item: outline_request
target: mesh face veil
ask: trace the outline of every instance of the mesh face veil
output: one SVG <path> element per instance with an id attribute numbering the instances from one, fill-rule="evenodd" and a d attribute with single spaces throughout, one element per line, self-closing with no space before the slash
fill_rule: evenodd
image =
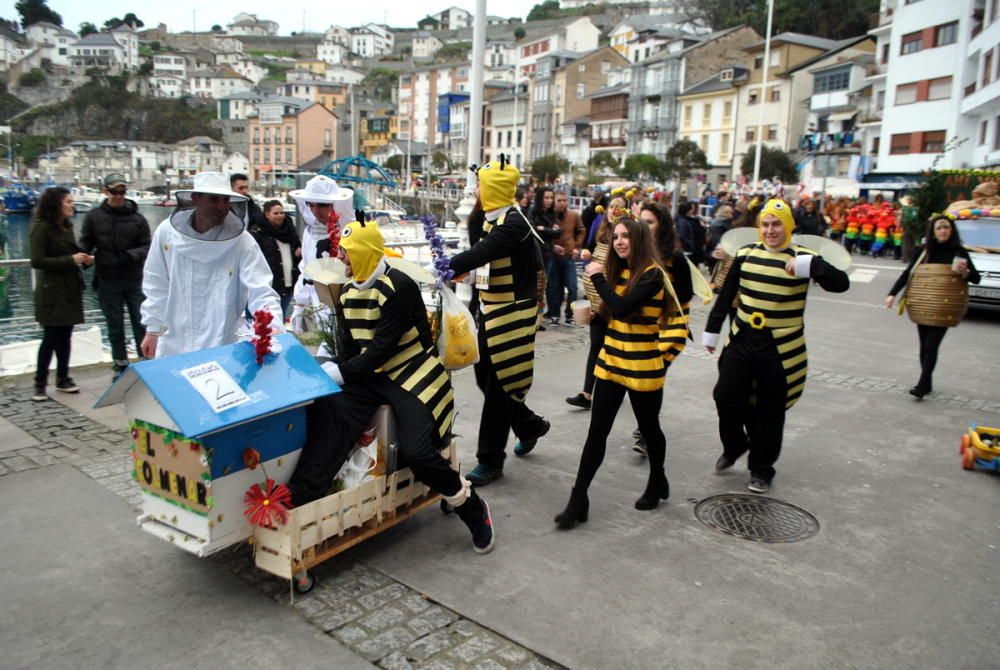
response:
<path id="1" fill-rule="evenodd" d="M 343 228 L 340 241 L 340 245 L 348 255 L 353 271 L 353 277 L 356 282 L 364 282 L 372 275 L 385 253 L 383 236 L 375 222 L 364 224 L 355 220 Z"/>

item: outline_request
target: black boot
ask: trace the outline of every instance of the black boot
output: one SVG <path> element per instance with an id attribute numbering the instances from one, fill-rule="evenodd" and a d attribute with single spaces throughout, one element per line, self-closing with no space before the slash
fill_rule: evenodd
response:
<path id="1" fill-rule="evenodd" d="M 641 510 L 648 510 L 655 509 L 658 505 L 660 500 L 666 500 L 669 496 L 669 484 L 663 469 L 655 473 L 651 473 L 645 490 L 641 497 L 635 501 L 635 508 Z"/>
<path id="2" fill-rule="evenodd" d="M 474 552 L 482 554 L 488 553 L 493 549 L 495 537 L 493 523 L 488 504 L 473 490 L 467 500 L 461 505 L 455 508 L 455 512 L 468 527 L 472 535 Z"/>
<path id="3" fill-rule="evenodd" d="M 563 530 L 572 529 L 578 523 L 586 522 L 588 518 L 589 506 L 589 500 L 586 491 L 574 487 L 571 492 L 571 496 L 567 505 L 563 512 L 555 516 L 554 520 L 559 528 Z"/>

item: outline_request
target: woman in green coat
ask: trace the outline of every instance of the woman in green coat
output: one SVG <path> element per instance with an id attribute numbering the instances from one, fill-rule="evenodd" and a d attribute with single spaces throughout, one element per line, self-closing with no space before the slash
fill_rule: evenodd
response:
<path id="1" fill-rule="evenodd" d="M 50 187 L 40 197 L 30 231 L 30 258 L 32 268 L 39 270 L 34 296 L 35 318 L 43 328 L 44 332 L 38 354 L 33 401 L 47 400 L 46 389 L 49 365 L 54 352 L 57 360 L 57 391 L 69 393 L 80 391 L 69 376 L 70 345 L 74 325 L 83 322 L 83 296 L 84 282 L 80 268 L 89 266 L 93 261 L 93 257 L 81 251 L 76 243 L 71 220 L 74 213 L 74 201 L 68 190 L 60 187 Z"/>

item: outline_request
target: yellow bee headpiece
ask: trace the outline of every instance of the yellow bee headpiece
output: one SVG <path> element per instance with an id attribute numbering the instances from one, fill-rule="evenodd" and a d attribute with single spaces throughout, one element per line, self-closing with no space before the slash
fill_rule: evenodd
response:
<path id="1" fill-rule="evenodd" d="M 340 240 L 340 245 L 348 255 L 352 268 L 354 281 L 365 282 L 373 273 L 385 254 L 384 238 L 377 224 L 373 222 L 366 223 L 354 221 L 343 228 Z"/>
<path id="2" fill-rule="evenodd" d="M 769 214 L 776 216 L 779 220 L 784 228 L 786 233 L 785 244 L 790 243 L 795 224 L 793 215 L 788 204 L 779 199 L 771 199 L 766 204 L 758 216 L 758 221 L 762 221 L 765 216 Z M 764 241 L 763 234 L 758 227 L 760 240 Z"/>
<path id="3" fill-rule="evenodd" d="M 487 163 L 480 167 L 474 168 L 479 182 L 480 200 L 484 211 L 489 211 L 514 204 L 517 186 L 521 176 L 517 168 L 507 163 L 504 155 L 500 154 L 499 161 Z"/>

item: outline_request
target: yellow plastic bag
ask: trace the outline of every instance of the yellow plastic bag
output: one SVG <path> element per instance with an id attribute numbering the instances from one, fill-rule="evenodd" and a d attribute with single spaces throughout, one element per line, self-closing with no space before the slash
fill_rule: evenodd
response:
<path id="1" fill-rule="evenodd" d="M 448 370 L 462 369 L 479 361 L 478 339 L 474 320 L 469 310 L 448 287 L 442 286 L 440 290 L 442 301 L 442 320 L 440 338 L 438 344 L 443 365 Z"/>

